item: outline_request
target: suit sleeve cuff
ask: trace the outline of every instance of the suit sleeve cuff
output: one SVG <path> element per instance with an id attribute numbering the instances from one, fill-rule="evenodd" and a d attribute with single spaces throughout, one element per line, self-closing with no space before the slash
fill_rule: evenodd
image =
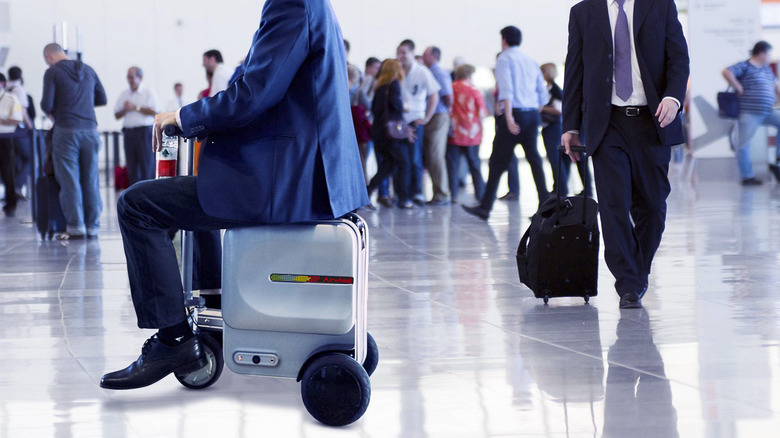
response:
<path id="1" fill-rule="evenodd" d="M 181 112 L 181 108 L 179 108 L 175 113 L 176 122 L 179 128 L 182 129 Z"/>
<path id="2" fill-rule="evenodd" d="M 566 134 L 571 134 L 578 135 L 579 137 L 580 132 L 579 130 L 569 130 L 571 131 L 567 131 Z"/>
<path id="3" fill-rule="evenodd" d="M 682 107 L 681 104 L 679 100 L 673 97 L 669 96 L 665 97 L 661 100 L 671 100 L 675 103 L 677 104 L 679 111 Z"/>

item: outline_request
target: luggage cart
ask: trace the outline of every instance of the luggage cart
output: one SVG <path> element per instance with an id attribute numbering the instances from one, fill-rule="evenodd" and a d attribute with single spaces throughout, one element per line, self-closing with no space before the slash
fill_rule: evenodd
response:
<path id="1" fill-rule="evenodd" d="M 192 232 L 182 232 L 182 277 L 186 304 L 189 308 L 195 332 L 201 342 L 208 364 L 199 370 L 187 373 L 174 373 L 181 384 L 190 389 L 204 389 L 218 381 L 225 364 L 235 373 L 268 377 L 293 378 L 301 382 L 302 402 L 313 417 L 326 425 L 339 426 L 350 424 L 361 417 L 369 404 L 371 390 L 369 378 L 378 364 L 378 347 L 367 330 L 367 297 L 369 232 L 365 223 L 357 214 L 349 214 L 339 219 L 302 224 L 264 225 L 227 230 L 223 239 L 222 283 L 221 308 L 209 308 L 203 298 L 192 296 Z M 179 138 L 180 150 L 186 151 L 187 175 L 192 173 L 192 142 Z M 169 125 L 164 133 L 171 137 L 182 134 Z"/>

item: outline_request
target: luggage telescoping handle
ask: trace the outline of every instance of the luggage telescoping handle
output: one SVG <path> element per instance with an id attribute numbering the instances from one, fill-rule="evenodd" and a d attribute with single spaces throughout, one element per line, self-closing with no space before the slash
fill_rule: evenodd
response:
<path id="1" fill-rule="evenodd" d="M 197 300 L 193 298 L 192 278 L 193 278 L 193 238 L 194 240 L 193 232 L 182 230 L 181 235 L 182 272 L 181 273 L 183 289 L 185 297 L 185 304 L 188 306 L 193 305 L 198 306 L 203 304 L 202 299 Z M 181 140 L 185 140 L 187 150 L 186 169 L 183 175 L 192 175 L 194 172 L 194 142 L 186 140 L 181 129 L 174 125 L 168 125 L 163 130 L 164 135 L 171 137 L 178 137 L 180 152 L 182 147 Z"/>
<path id="2" fill-rule="evenodd" d="M 581 159 L 584 160 L 585 171 L 582 196 L 584 200 L 583 205 L 583 212 L 582 223 L 586 225 L 587 219 L 587 199 L 590 195 L 590 169 L 587 160 L 587 151 L 585 146 L 570 146 L 571 152 L 577 152 L 581 154 Z M 560 153 L 557 162 L 557 167 L 558 183 L 556 189 L 556 193 L 559 200 L 563 198 L 563 186 L 564 182 L 560 180 L 563 160 L 566 153 L 565 146 L 560 145 L 558 149 Z M 574 163 L 576 168 L 579 163 Z"/>

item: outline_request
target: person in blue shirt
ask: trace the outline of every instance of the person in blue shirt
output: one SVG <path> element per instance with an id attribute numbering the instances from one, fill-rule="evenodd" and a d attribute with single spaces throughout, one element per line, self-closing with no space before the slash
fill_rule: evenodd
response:
<path id="1" fill-rule="evenodd" d="M 539 65 L 519 49 L 523 35 L 516 26 L 509 26 L 501 30 L 503 52 L 497 58 L 495 74 L 499 92 L 498 99 L 504 111 L 497 119 L 496 132 L 489 164 L 489 175 L 484 194 L 478 206 L 462 206 L 467 212 L 484 220 L 488 219 L 496 198 L 499 181 L 503 173 L 508 169 L 515 147 L 518 143 L 522 146 L 531 169 L 536 186 L 540 205 L 550 196 L 546 183 L 542 160 L 537 147 L 537 140 L 541 121 L 539 109 L 549 102 L 549 93 Z"/>
<path id="2" fill-rule="evenodd" d="M 722 72 L 723 76 L 736 91 L 739 97 L 739 103 L 740 113 L 738 125 L 738 143 L 736 148 L 737 162 L 743 186 L 755 186 L 763 183 L 754 176 L 750 155 L 750 149 L 752 141 L 761 125 L 766 125 L 780 128 L 780 111 L 774 110 L 775 99 L 780 93 L 780 86 L 774 73 L 769 66 L 771 58 L 772 45 L 764 41 L 759 41 L 753 48 L 750 59 L 730 66 Z M 780 182 L 780 167 L 776 164 L 769 167 Z M 780 161 L 780 148 L 778 148 L 778 161 Z"/>
<path id="3" fill-rule="evenodd" d="M 264 3 L 261 20 L 244 64 L 244 71 L 223 91 L 173 112 L 157 114 L 154 126 L 154 144 L 159 151 L 163 129 L 170 124 L 180 127 L 185 137 L 205 137 L 197 175 L 140 182 L 124 192 L 118 201 L 118 215 L 126 257 L 132 297 L 140 328 L 159 329 L 146 343 L 139 358 L 125 369 L 102 376 L 101 387 L 112 389 L 130 389 L 150 385 L 174 371 L 185 372 L 202 368 L 207 360 L 187 321 L 175 250 L 168 234 L 171 229 L 205 231 L 258 224 L 281 224 L 338 218 L 369 203 L 352 122 L 347 84 L 346 57 L 339 23 L 328 0 L 268 0 Z"/>

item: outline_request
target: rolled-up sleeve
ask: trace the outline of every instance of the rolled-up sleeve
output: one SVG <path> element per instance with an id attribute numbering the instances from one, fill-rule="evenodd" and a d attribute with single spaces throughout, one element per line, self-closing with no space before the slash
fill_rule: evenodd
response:
<path id="1" fill-rule="evenodd" d="M 497 60 L 495 70 L 496 82 L 499 92 L 498 97 L 498 101 L 513 100 L 514 92 L 514 85 L 512 81 L 512 77 L 509 62 L 504 56 L 500 56 Z"/>

